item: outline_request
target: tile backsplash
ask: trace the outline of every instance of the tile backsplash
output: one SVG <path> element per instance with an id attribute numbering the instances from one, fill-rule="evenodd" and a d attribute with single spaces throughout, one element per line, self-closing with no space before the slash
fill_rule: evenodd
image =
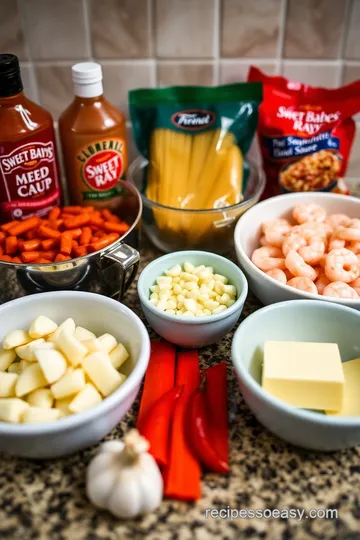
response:
<path id="1" fill-rule="evenodd" d="M 113 103 L 126 111 L 127 93 L 129 89 L 141 86 L 163 86 L 177 84 L 216 84 L 244 80 L 250 65 L 254 64 L 270 74 L 281 74 L 293 79 L 320 86 L 335 87 L 360 78 L 360 0 L 60 0 L 0 0 L 0 51 L 17 53 L 21 61 L 24 84 L 27 95 L 50 110 L 56 119 L 72 99 L 71 64 L 90 59 L 101 62 L 103 68 L 105 93 Z M 360 139 L 358 136 L 350 163 L 350 174 L 360 176 Z"/>

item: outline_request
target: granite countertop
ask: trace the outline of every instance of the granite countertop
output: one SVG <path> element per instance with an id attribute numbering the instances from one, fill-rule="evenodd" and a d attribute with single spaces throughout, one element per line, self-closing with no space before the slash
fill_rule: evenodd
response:
<path id="1" fill-rule="evenodd" d="M 230 455 L 231 473 L 225 477 L 208 473 L 202 479 L 202 499 L 195 504 L 165 500 L 158 511 L 135 521 L 122 522 L 91 506 L 86 498 L 84 484 L 86 467 L 96 450 L 96 446 L 67 458 L 39 462 L 2 456 L 0 462 L 0 537 L 13 540 L 42 539 L 86 540 L 97 539 L 136 539 L 159 540 L 176 539 L 183 540 L 219 538 L 227 539 L 250 538 L 291 539 L 305 540 L 309 538 L 358 539 L 360 529 L 360 499 L 359 495 L 360 467 L 360 448 L 328 454 L 303 451 L 287 444 L 271 434 L 256 421 L 242 399 L 232 371 L 230 356 L 232 333 L 218 343 L 200 350 L 201 364 L 206 366 L 227 360 L 228 367 L 230 436 Z M 310 509 L 338 509 L 338 519 L 239 519 L 234 520 L 205 517 L 205 509 L 221 509 L 229 506 L 236 509 L 304 509 L 306 514 Z M 138 400 L 118 427 L 109 435 L 109 439 L 122 437 L 125 430 L 134 426 L 138 408 Z M 134 284 L 127 294 L 125 303 L 142 317 Z M 146 244 L 142 247 L 142 266 L 161 254 Z M 261 306 L 259 302 L 249 293 L 242 319 Z"/>

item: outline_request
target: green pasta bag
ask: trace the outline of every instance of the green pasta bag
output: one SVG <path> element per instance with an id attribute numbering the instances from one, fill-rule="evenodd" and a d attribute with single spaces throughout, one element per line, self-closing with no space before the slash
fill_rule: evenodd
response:
<path id="1" fill-rule="evenodd" d="M 248 171 L 245 156 L 252 142 L 258 121 L 258 109 L 262 99 L 262 83 L 239 83 L 212 87 L 181 86 L 157 89 L 137 89 L 129 92 L 130 112 L 134 137 L 138 150 L 149 161 L 144 184 L 144 191 L 150 200 L 170 207 L 188 209 L 206 209 L 227 207 L 241 202 L 246 185 Z"/>

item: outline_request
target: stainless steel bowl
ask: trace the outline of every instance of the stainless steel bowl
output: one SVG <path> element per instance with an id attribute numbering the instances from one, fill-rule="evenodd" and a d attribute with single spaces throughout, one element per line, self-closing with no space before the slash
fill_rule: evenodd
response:
<path id="1" fill-rule="evenodd" d="M 118 300 L 122 300 L 125 292 L 131 284 L 136 275 L 139 263 L 140 256 L 137 250 L 139 228 L 142 210 L 142 203 L 140 195 L 136 188 L 128 182 L 120 181 L 123 189 L 120 206 L 117 212 L 121 218 L 130 225 L 130 229 L 118 240 L 106 248 L 82 257 L 63 262 L 44 264 L 19 264 L 0 261 L 0 303 L 28 294 L 58 290 L 83 290 L 102 294 Z"/>

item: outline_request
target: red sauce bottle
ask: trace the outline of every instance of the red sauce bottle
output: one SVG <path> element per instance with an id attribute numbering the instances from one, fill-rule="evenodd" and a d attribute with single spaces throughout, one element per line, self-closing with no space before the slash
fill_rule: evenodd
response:
<path id="1" fill-rule="evenodd" d="M 0 223 L 14 219 L 22 219 L 33 215 L 42 216 L 48 213 L 51 208 L 60 204 L 59 174 L 56 153 L 55 138 L 52 115 L 44 109 L 24 96 L 18 58 L 11 54 L 0 54 Z"/>

